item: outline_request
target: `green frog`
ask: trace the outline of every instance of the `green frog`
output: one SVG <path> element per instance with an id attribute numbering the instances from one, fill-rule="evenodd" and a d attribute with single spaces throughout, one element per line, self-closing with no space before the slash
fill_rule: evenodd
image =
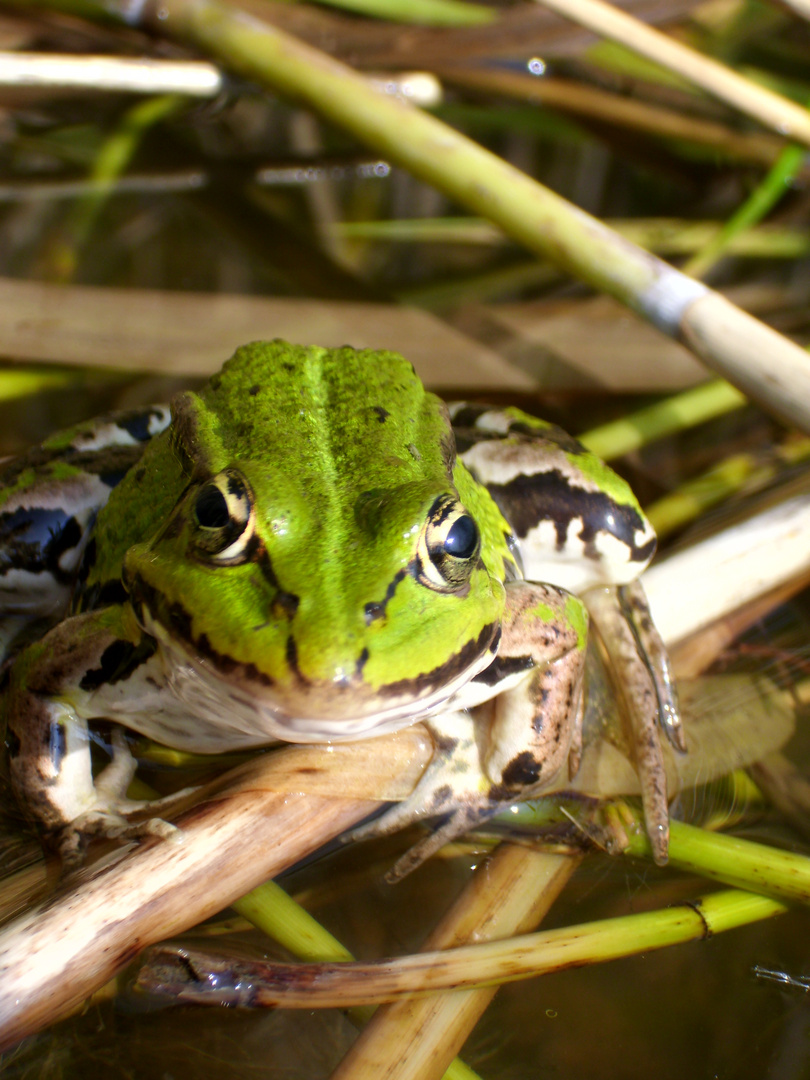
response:
<path id="1" fill-rule="evenodd" d="M 668 813 L 660 731 L 682 749 L 683 739 L 668 661 L 637 579 L 655 550 L 655 535 L 627 484 L 561 429 L 511 408 L 445 403 L 425 390 L 409 362 L 393 352 L 296 346 L 274 340 L 241 347 L 199 393 L 182 392 L 166 407 L 114 414 L 61 433 L 0 469 L 0 642 L 9 654 L 2 697 L 11 780 L 24 808 L 66 860 L 74 859 L 92 833 L 122 834 L 141 805 L 125 797 L 135 767 L 123 730 L 135 731 L 174 748 L 208 754 L 288 742 L 356 741 L 423 720 L 434 738 L 434 758 L 412 796 L 372 827 L 382 833 L 426 815 L 446 818 L 415 859 L 511 803 L 544 791 L 565 768 L 573 776 L 582 750 L 585 657 L 590 618 L 598 626 L 624 700 L 656 859 L 667 860 Z M 102 719 L 113 723 L 112 760 L 94 776 L 91 766 L 89 722 Z"/>

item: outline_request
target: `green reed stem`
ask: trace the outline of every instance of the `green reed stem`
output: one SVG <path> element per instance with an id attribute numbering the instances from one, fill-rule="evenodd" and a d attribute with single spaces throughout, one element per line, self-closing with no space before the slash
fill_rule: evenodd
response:
<path id="1" fill-rule="evenodd" d="M 391 21 L 432 26 L 454 27 L 484 25 L 494 21 L 497 16 L 496 10 L 483 5 L 468 3 L 463 0 L 320 0 L 325 5 Z"/>
<path id="2" fill-rule="evenodd" d="M 810 857 L 724 834 L 713 832 L 673 820 L 670 824 L 669 864 L 673 866 L 742 889 L 787 901 L 810 903 Z M 633 814 L 636 826 L 628 831 L 626 854 L 652 858 L 651 851 L 640 816 Z"/>
<path id="3" fill-rule="evenodd" d="M 729 384 L 721 380 L 713 380 L 663 400 L 629 415 L 578 436 L 582 443 L 601 458 L 608 460 L 630 452 L 656 439 L 686 429 L 747 404 L 745 396 Z"/>
<path id="4" fill-rule="evenodd" d="M 801 168 L 807 153 L 806 148 L 796 145 L 790 145 L 782 152 L 773 166 L 752 193 L 729 219 L 718 234 L 707 242 L 704 247 L 688 260 L 683 268 L 683 272 L 695 277 L 704 277 L 720 258 L 729 253 L 729 249 L 740 235 L 760 222 L 789 190 L 791 183 Z"/>

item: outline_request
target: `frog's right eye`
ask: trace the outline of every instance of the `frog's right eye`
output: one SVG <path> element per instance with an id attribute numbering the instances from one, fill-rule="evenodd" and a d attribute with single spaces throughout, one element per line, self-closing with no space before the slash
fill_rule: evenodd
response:
<path id="1" fill-rule="evenodd" d="M 194 544 L 200 554 L 221 565 L 234 565 L 245 561 L 250 557 L 255 523 L 254 497 L 248 483 L 243 475 L 234 469 L 227 469 L 206 482 L 198 489 L 193 502 L 193 518 L 195 526 Z"/>
<path id="2" fill-rule="evenodd" d="M 481 538 L 477 523 L 458 500 L 448 495 L 442 495 L 433 503 L 417 545 L 416 576 L 421 583 L 436 591 L 452 592 L 462 596 L 468 590 L 470 579 L 480 553 Z"/>

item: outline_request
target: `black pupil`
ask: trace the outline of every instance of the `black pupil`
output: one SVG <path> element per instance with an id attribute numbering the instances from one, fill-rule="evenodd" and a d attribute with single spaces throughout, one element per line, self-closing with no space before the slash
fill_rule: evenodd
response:
<path id="1" fill-rule="evenodd" d="M 203 488 L 198 494 L 195 505 L 195 512 L 197 520 L 200 526 L 213 529 L 223 528 L 228 524 L 230 519 L 227 502 L 223 494 L 216 485 L 212 484 Z"/>
<path id="2" fill-rule="evenodd" d="M 478 541 L 478 531 L 475 523 L 469 515 L 463 515 L 456 520 L 449 530 L 445 539 L 445 550 L 450 554 L 459 559 L 468 559 L 474 554 Z"/>

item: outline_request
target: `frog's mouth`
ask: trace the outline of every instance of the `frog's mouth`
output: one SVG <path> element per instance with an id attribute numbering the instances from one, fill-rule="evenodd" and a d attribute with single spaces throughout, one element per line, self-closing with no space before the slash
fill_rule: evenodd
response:
<path id="1" fill-rule="evenodd" d="M 442 665 L 413 679 L 374 688 L 362 679 L 362 662 L 351 675 L 317 683 L 302 676 L 283 688 L 254 666 L 214 652 L 205 642 L 191 641 L 167 626 L 142 603 L 136 614 L 144 630 L 156 639 L 168 687 L 190 716 L 200 717 L 201 724 L 196 733 L 196 748 L 199 752 L 203 742 L 210 743 L 211 753 L 224 747 L 255 746 L 275 740 L 294 742 L 348 741 L 395 730 L 424 718 L 442 708 L 462 686 L 491 663 L 497 651 L 500 636 L 498 624 L 487 624 L 478 636 Z M 203 726 L 209 734 L 202 738 Z"/>

